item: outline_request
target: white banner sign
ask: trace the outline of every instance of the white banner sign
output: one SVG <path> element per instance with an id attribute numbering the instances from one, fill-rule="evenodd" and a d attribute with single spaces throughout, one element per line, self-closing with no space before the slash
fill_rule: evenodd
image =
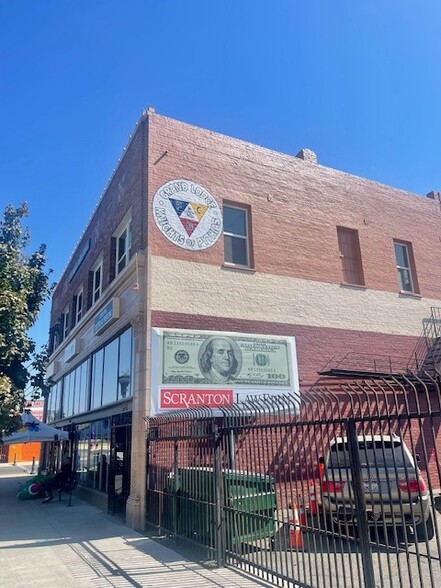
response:
<path id="1" fill-rule="evenodd" d="M 222 332 L 162 329 L 153 328 L 152 332 L 151 401 L 151 414 L 156 414 L 164 411 L 206 406 L 213 408 L 236 404 L 254 396 L 297 393 L 299 389 L 295 340 L 291 337 Z"/>

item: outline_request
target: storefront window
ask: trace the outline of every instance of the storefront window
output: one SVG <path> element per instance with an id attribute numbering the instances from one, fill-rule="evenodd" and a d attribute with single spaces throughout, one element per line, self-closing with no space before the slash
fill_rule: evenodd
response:
<path id="1" fill-rule="evenodd" d="M 127 329 L 119 338 L 119 358 L 118 381 L 118 399 L 127 397 L 132 395 L 132 329 Z"/>
<path id="2" fill-rule="evenodd" d="M 132 347 L 132 331 L 130 327 L 118 337 L 84 361 L 55 385 L 53 386 L 48 398 L 47 411 L 47 418 L 48 422 L 78 414 L 128 397 L 133 394 L 132 367 L 133 360 Z M 63 388 L 63 395 L 60 394 Z"/>
<path id="3" fill-rule="evenodd" d="M 110 457 L 110 424 L 109 419 L 102 420 L 80 425 L 77 430 L 78 444 L 78 459 L 80 471 L 80 483 L 85 486 L 103 492 L 107 492 L 108 486 L 108 465 Z"/>
<path id="4" fill-rule="evenodd" d="M 102 421 L 97 421 L 91 424 L 90 433 L 90 452 L 89 465 L 88 478 L 89 482 L 88 485 L 93 488 L 97 488 L 98 484 L 99 465 L 102 445 L 102 439 L 101 435 L 102 425 Z"/>
<path id="5" fill-rule="evenodd" d="M 54 399 L 55 391 L 55 385 L 53 385 L 47 397 L 46 402 L 46 422 L 51 422 L 54 420 L 53 417 L 53 412 L 52 407 Z"/>
<path id="6" fill-rule="evenodd" d="M 110 421 L 107 419 L 103 421 L 102 434 L 102 452 L 100 458 L 99 481 L 98 479 L 99 485 L 97 489 L 103 492 L 107 492 L 108 484 L 108 466 L 110 458 Z"/>
<path id="7" fill-rule="evenodd" d="M 103 372 L 104 355 L 104 351 L 105 350 L 101 349 L 93 355 L 92 360 L 92 370 L 91 393 L 91 409 L 101 406 L 102 402 L 102 394 Z"/>
<path id="8" fill-rule="evenodd" d="M 78 466 L 80 473 L 80 483 L 83 485 L 88 485 L 89 454 L 89 446 L 90 428 L 90 424 L 84 424 L 79 426 L 77 430 L 78 444 Z"/>
<path id="9" fill-rule="evenodd" d="M 88 399 L 88 390 L 89 360 L 85 360 L 76 370 L 76 398 L 74 414 L 81 413 L 87 411 L 88 407 L 87 401 Z"/>
<path id="10" fill-rule="evenodd" d="M 56 420 L 62 418 L 62 391 L 63 381 L 59 380 L 56 385 L 56 391 L 54 399 L 54 403 L 52 408 L 53 410 L 53 419 Z"/>
<path id="11" fill-rule="evenodd" d="M 63 405 L 63 417 L 70 416 L 74 414 L 75 388 L 75 370 L 65 377 L 64 389 L 64 393 L 65 401 Z"/>

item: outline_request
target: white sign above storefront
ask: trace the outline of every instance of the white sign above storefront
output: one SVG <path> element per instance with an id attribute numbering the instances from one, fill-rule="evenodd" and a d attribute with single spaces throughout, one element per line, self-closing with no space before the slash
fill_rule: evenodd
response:
<path id="1" fill-rule="evenodd" d="M 166 238 L 174 244 L 184 249 L 195 251 L 207 249 L 216 243 L 222 233 L 222 213 L 215 199 L 206 189 L 192 181 L 181 179 L 175 179 L 164 184 L 157 191 L 153 199 L 153 215 L 158 228 Z"/>
<path id="2" fill-rule="evenodd" d="M 71 342 L 65 349 L 64 355 L 64 359 L 67 364 L 69 362 L 77 356 L 80 350 L 80 342 L 78 338 L 74 338 Z"/>

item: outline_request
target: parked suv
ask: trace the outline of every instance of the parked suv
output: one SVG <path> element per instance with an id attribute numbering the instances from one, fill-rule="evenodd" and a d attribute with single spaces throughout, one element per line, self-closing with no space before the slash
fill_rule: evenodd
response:
<path id="1" fill-rule="evenodd" d="M 412 527 L 418 540 L 432 539 L 434 535 L 433 518 L 429 492 L 411 453 L 402 439 L 396 435 L 357 436 L 361 466 L 362 482 L 366 502 L 367 516 L 370 525 Z M 336 523 L 356 524 L 357 520 L 348 444 L 346 438 L 339 437 L 332 440 L 325 459 L 321 460 L 324 464 L 322 483 L 322 503 L 324 512 Z"/>

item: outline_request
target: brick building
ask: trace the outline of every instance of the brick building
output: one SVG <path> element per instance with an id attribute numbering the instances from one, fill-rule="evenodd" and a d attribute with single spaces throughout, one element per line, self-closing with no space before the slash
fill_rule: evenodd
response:
<path id="1" fill-rule="evenodd" d="M 47 371 L 55 383 L 47 403 L 47 419 L 73 431 L 81 470 L 81 491 L 97 504 L 113 512 L 124 512 L 130 526 L 143 528 L 145 507 L 145 416 L 150 413 L 151 397 L 158 398 L 158 364 L 165 374 L 164 359 L 152 343 L 163 331 L 224 332 L 290 341 L 292 388 L 297 389 L 297 371 L 301 389 L 317 380 L 319 371 L 385 371 L 404 371 L 433 307 L 441 306 L 440 199 L 436 192 L 423 197 L 319 165 L 313 152 L 303 149 L 295 156 L 283 154 L 160 116 L 150 108 L 141 118 L 53 294 L 50 333 L 51 358 Z M 212 386 L 198 380 L 190 392 L 228 392 L 232 385 L 225 378 Z M 171 380 L 170 391 L 187 389 L 192 377 Z M 260 352 L 255 370 L 264 369 L 270 355 Z M 190 360 L 185 350 L 178 350 L 174 357 L 183 365 Z"/>

